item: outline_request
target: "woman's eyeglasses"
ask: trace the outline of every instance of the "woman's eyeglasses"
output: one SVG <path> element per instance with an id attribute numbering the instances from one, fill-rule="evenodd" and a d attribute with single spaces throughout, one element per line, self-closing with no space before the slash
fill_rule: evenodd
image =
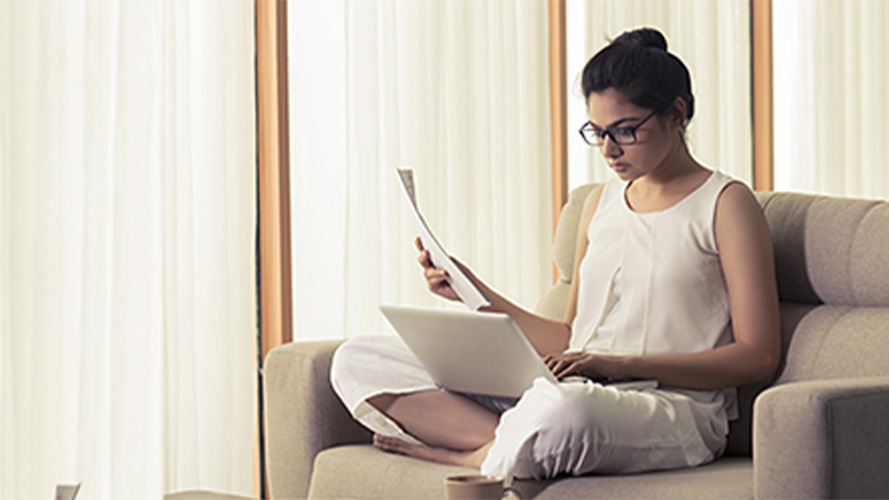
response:
<path id="1" fill-rule="evenodd" d="M 619 145 L 631 145 L 637 142 L 636 131 L 652 117 L 656 115 L 658 111 L 656 110 L 650 114 L 634 126 L 626 127 L 609 127 L 603 130 L 596 127 L 589 121 L 582 126 L 579 131 L 585 142 L 591 146 L 601 146 L 604 142 L 606 136 L 610 137 L 613 142 Z"/>

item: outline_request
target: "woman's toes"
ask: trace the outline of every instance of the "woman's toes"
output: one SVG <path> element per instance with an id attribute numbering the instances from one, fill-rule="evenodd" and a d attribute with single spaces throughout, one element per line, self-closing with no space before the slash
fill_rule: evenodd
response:
<path id="1" fill-rule="evenodd" d="M 374 446 L 385 451 L 407 454 L 412 447 L 417 447 L 417 445 L 412 445 L 400 439 L 374 434 Z"/>

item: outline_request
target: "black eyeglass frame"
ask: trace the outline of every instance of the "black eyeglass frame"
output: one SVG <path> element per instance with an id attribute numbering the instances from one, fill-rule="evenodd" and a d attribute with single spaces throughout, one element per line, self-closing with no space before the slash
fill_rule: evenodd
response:
<path id="1" fill-rule="evenodd" d="M 606 136 L 611 138 L 613 142 L 619 145 L 631 145 L 637 143 L 637 138 L 636 131 L 650 119 L 654 116 L 659 113 L 659 110 L 655 110 L 644 118 L 638 124 L 628 127 L 608 127 L 598 132 L 590 120 L 580 127 L 579 132 L 584 141 L 590 146 L 598 147 L 602 145 Z M 629 131 L 632 136 L 631 140 L 625 141 L 618 140 L 614 133 L 617 129 Z M 588 126 L 596 140 L 591 143 L 584 131 Z"/>

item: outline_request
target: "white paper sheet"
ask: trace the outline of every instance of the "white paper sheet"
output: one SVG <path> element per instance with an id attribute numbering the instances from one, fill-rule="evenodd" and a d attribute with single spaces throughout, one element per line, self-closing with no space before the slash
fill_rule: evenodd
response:
<path id="1" fill-rule="evenodd" d="M 433 264 L 437 267 L 445 269 L 450 277 L 449 282 L 457 294 L 470 309 L 477 310 L 482 307 L 490 305 L 488 301 L 469 279 L 454 263 L 450 258 L 448 254 L 432 232 L 421 213 L 417 202 L 412 170 L 407 168 L 398 168 L 397 172 L 405 194 L 416 220 L 421 240 L 430 253 Z"/>

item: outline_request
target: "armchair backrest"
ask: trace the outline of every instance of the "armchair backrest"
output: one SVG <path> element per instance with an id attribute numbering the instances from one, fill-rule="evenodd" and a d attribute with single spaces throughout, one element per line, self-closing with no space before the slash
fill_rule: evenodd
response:
<path id="1" fill-rule="evenodd" d="M 569 194 L 568 200 L 563 207 L 555 233 L 551 248 L 551 258 L 558 271 L 559 277 L 554 285 L 542 298 L 535 309 L 539 314 L 553 319 L 562 320 L 565 314 L 574 266 L 578 226 L 581 212 L 588 193 L 598 184 L 586 184 L 573 189 Z"/>
<path id="2" fill-rule="evenodd" d="M 776 383 L 868 376 L 889 375 L 889 203 L 881 201 L 785 193 L 760 193 L 759 198 L 770 226 L 775 252 L 778 287 L 784 315 L 785 365 Z"/>

